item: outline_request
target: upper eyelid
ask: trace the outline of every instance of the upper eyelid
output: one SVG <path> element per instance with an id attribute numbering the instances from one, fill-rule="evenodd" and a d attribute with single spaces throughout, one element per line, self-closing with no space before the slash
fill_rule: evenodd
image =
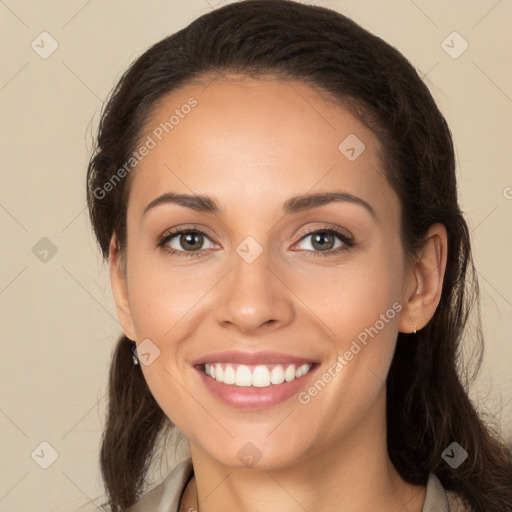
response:
<path id="1" fill-rule="evenodd" d="M 344 228 L 340 227 L 336 228 L 332 226 L 325 225 L 308 229 L 300 234 L 298 239 L 294 244 L 294 245 L 317 232 L 330 231 L 344 243 L 343 236 L 350 240 L 353 240 L 353 236 Z M 168 241 L 186 232 L 197 232 L 207 237 L 212 243 L 217 244 L 206 231 L 206 230 L 201 227 L 184 226 L 175 230 L 171 230 L 165 233 L 159 238 L 164 244 L 170 242 Z M 200 252 L 199 250 L 194 252 Z"/>
<path id="2" fill-rule="evenodd" d="M 340 236 L 344 236 L 351 239 L 354 237 L 346 228 L 325 225 L 321 226 L 312 228 L 308 228 L 300 234 L 301 239 L 317 232 L 326 231 L 333 231 L 336 235 Z"/>

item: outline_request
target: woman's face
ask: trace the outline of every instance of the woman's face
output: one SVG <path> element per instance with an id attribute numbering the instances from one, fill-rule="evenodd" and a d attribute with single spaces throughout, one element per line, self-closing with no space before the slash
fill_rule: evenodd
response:
<path id="1" fill-rule="evenodd" d="M 378 138 L 345 109 L 328 102 L 308 86 L 297 82 L 227 77 L 209 83 L 189 85 L 165 98 L 147 124 L 141 140 L 146 146 L 133 173 L 127 213 L 126 305 L 118 309 L 125 332 L 140 345 L 141 369 L 155 399 L 172 422 L 186 435 L 196 452 L 233 468 L 256 463 L 263 468 L 283 468 L 315 456 L 330 454 L 349 446 L 363 447 L 369 438 L 385 434 L 385 382 L 399 329 L 406 326 L 403 305 L 415 284 L 406 267 L 399 234 L 400 203 L 384 178 Z M 212 363 L 220 382 L 205 374 L 205 362 Z M 340 194 L 337 200 L 307 200 L 320 194 Z M 188 229 L 188 234 L 169 235 L 173 229 Z M 308 372 L 297 378 L 296 370 L 304 364 Z M 171 200 L 171 194 L 187 195 L 189 199 Z M 120 291 L 115 291 L 118 308 Z"/>

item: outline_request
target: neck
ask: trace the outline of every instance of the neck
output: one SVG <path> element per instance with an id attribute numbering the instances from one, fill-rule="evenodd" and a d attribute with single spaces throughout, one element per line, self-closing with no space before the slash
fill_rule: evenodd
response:
<path id="1" fill-rule="evenodd" d="M 382 512 L 422 512 L 426 487 L 409 485 L 399 475 L 390 460 L 387 451 L 386 438 L 385 415 L 380 414 L 381 421 L 368 421 L 354 429 L 334 446 L 315 453 L 305 453 L 290 466 L 279 470 L 235 469 L 220 464 L 192 442 L 190 448 L 194 469 L 194 475 L 183 496 L 181 510 L 196 510 L 200 512 L 224 512 L 229 509 L 250 512 L 278 509 L 282 512 L 302 512 L 306 511 L 339 512 L 358 510 L 378 510 Z"/>

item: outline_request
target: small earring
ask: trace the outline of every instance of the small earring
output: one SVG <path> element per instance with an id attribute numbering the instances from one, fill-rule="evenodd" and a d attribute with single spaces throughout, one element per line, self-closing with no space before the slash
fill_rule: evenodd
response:
<path id="1" fill-rule="evenodd" d="M 415 335 L 417 333 L 416 326 L 416 324 L 413 332 Z"/>
<path id="2" fill-rule="evenodd" d="M 134 341 L 131 349 L 134 367 L 139 365 L 138 355 L 137 357 L 136 348 L 136 344 Z"/>

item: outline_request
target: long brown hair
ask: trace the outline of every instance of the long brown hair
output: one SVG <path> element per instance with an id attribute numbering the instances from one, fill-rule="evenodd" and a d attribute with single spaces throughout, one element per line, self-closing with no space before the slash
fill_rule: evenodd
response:
<path id="1" fill-rule="evenodd" d="M 382 160 L 388 182 L 400 199 L 402 209 L 401 236 L 405 253 L 411 258 L 419 252 L 429 226 L 440 221 L 448 231 L 448 258 L 440 303 L 431 321 L 415 335 L 399 333 L 396 350 L 387 381 L 388 454 L 404 481 L 425 485 L 430 471 L 436 474 L 446 489 L 456 491 L 473 512 L 510 512 L 512 508 L 512 453 L 492 428 L 481 420 L 468 396 L 469 367 L 462 364 L 461 345 L 475 347 L 476 367 L 480 365 L 483 347 L 477 278 L 472 259 L 469 230 L 458 203 L 454 152 L 451 134 L 428 89 L 405 56 L 340 13 L 322 7 L 305 5 L 289 0 L 248 0 L 219 8 L 193 21 L 190 25 L 151 47 L 131 65 L 117 84 L 103 110 L 94 153 L 88 166 L 87 181 L 89 215 L 103 256 L 108 260 L 110 239 L 115 233 L 121 252 L 126 246 L 126 210 L 130 179 L 119 180 L 107 193 L 104 186 L 126 163 L 139 142 L 144 125 L 159 99 L 199 77 L 236 71 L 247 75 L 272 74 L 279 78 L 303 81 L 346 107 L 376 133 L 384 148 Z M 121 512 L 141 498 L 159 434 L 172 425 L 151 394 L 140 369 L 132 364 L 131 342 L 123 335 L 116 345 L 110 371 L 108 416 L 102 442 L 100 461 L 110 512 Z M 468 459 L 455 470 L 442 459 L 443 452 L 454 440 L 468 452 Z M 471 319 L 474 329 L 467 329 Z"/>

